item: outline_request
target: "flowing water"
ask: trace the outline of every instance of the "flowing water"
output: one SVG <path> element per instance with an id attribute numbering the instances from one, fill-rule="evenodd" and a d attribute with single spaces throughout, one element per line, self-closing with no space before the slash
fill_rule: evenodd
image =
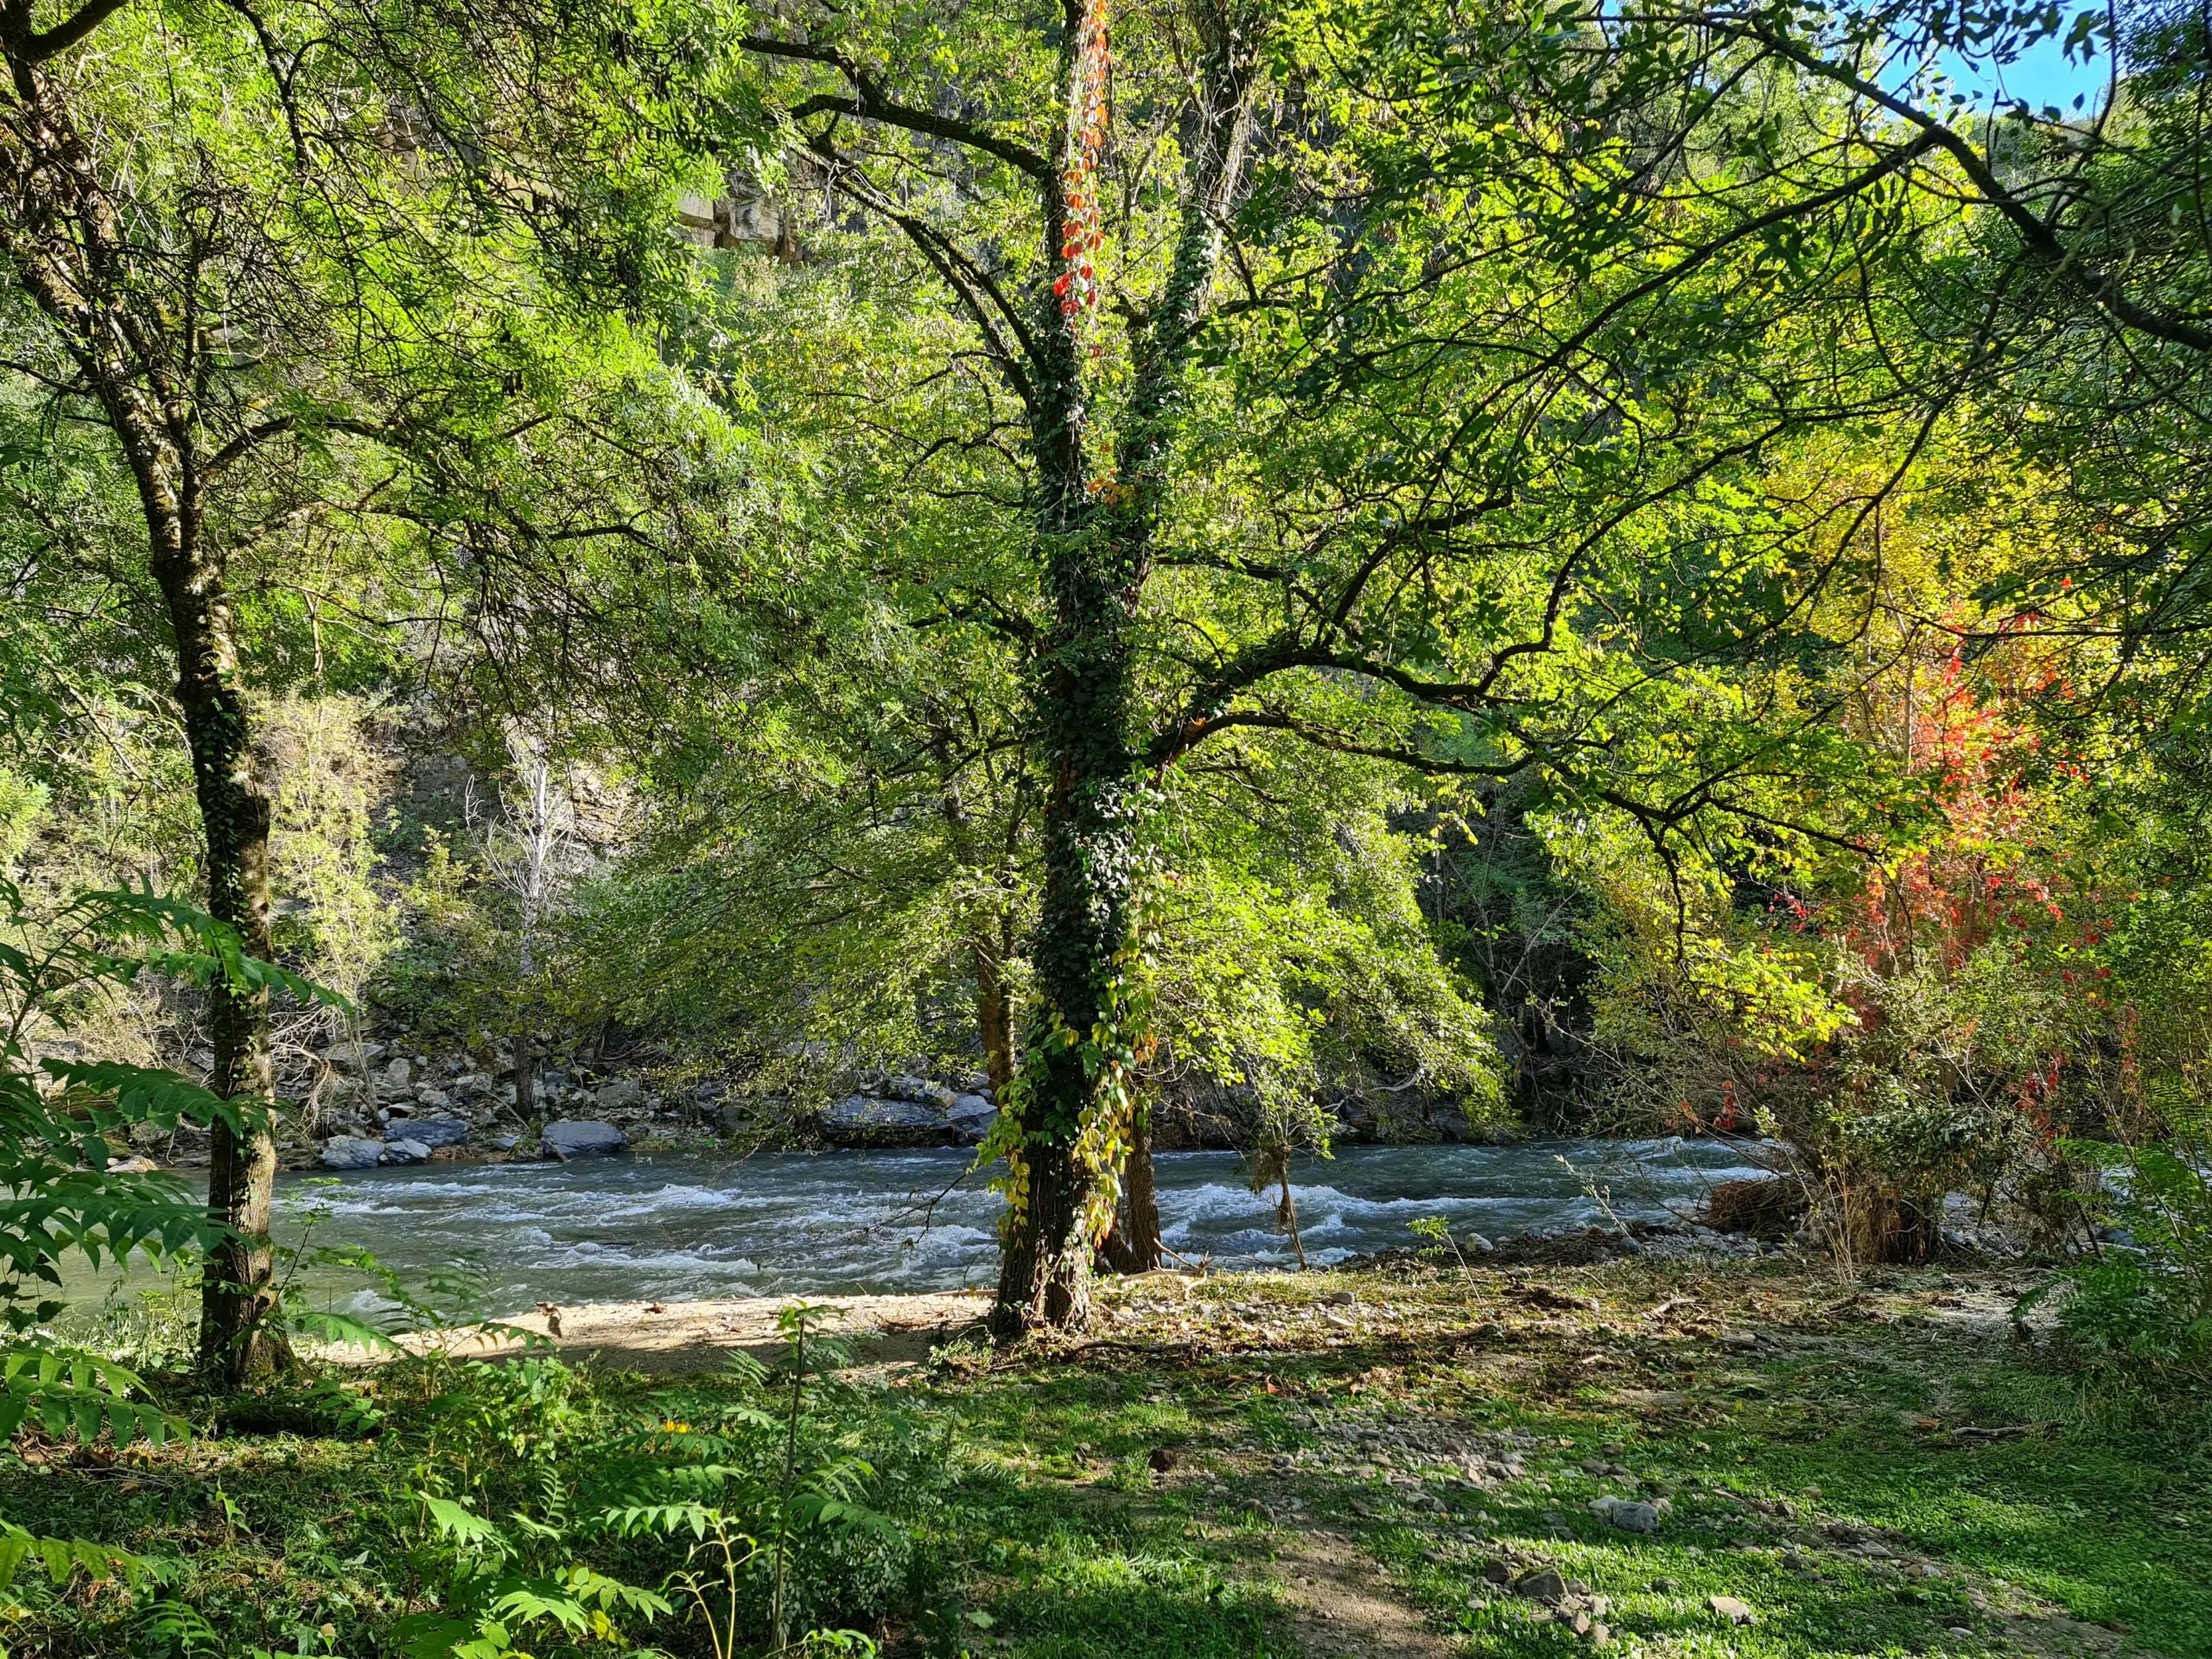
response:
<path id="1" fill-rule="evenodd" d="M 410 1280 L 465 1255 L 490 1274 L 492 1307 L 513 1310 L 543 1299 L 564 1303 L 943 1289 L 990 1283 L 996 1273 L 995 1224 L 1002 1205 L 963 1150 L 761 1154 L 743 1160 L 711 1154 L 643 1154 L 562 1164 L 432 1165 L 323 1178 L 285 1177 L 280 1190 L 280 1234 L 295 1240 L 311 1222 L 314 1242 L 364 1247 Z M 1508 1235 L 1585 1226 L 1611 1213 L 1626 1222 L 1688 1214 L 1713 1182 L 1754 1176 L 1756 1150 L 1726 1141 L 1675 1139 L 1535 1142 L 1516 1146 L 1357 1147 L 1294 1166 L 1293 1180 L 1308 1260 L 1320 1264 L 1416 1243 L 1408 1224 L 1423 1217 L 1445 1217 L 1456 1234 Z M 1274 1194 L 1253 1195 L 1233 1153 L 1160 1154 L 1156 1166 L 1163 1234 L 1171 1249 L 1228 1268 L 1283 1265 L 1292 1255 L 1274 1222 Z"/>

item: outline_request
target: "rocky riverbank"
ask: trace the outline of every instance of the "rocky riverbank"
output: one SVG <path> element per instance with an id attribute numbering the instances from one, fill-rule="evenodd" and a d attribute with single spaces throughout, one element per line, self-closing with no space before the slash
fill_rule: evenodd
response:
<path id="1" fill-rule="evenodd" d="M 995 1091 L 980 1071 L 893 1071 L 842 1065 L 813 1046 L 790 1050 L 772 1089 L 756 1077 L 704 1077 L 657 1050 L 613 1056 L 589 1050 L 539 1071 L 527 1111 L 520 1104 L 511 1055 L 496 1046 L 443 1055 L 403 1041 L 362 1039 L 301 1049 L 280 1070 L 280 1153 L 287 1167 L 351 1170 L 398 1164 L 570 1157 L 639 1147 L 700 1147 L 723 1143 L 749 1150 L 976 1146 L 996 1119 Z M 1511 1138 L 1515 1132 L 1471 1120 L 1459 1104 L 1371 1077 L 1338 1078 L 1325 1106 L 1338 1144 L 1465 1142 Z M 1236 1150 L 1250 1144 L 1257 1106 L 1243 1091 L 1182 1084 L 1166 1089 L 1154 1108 L 1154 1144 L 1162 1150 Z M 140 1151 L 176 1167 L 205 1163 L 206 1136 L 188 1128 L 142 1144 Z"/>

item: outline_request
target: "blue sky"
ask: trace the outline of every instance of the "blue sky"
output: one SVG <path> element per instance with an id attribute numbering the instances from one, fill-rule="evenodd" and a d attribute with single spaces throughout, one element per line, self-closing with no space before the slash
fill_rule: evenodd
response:
<path id="1" fill-rule="evenodd" d="M 1955 90 L 1966 93 L 1978 107 L 1993 102 L 2000 93 L 2006 102 L 2021 101 L 2037 111 L 2054 105 L 2069 115 L 2074 114 L 2072 99 L 2083 95 L 2085 111 L 2094 111 L 2102 101 L 2111 68 L 2110 59 L 2102 51 L 2086 62 L 2069 61 L 2063 49 L 2063 35 L 2043 39 L 1998 72 L 1986 64 L 1977 64 L 1948 54 L 1942 63 Z"/>

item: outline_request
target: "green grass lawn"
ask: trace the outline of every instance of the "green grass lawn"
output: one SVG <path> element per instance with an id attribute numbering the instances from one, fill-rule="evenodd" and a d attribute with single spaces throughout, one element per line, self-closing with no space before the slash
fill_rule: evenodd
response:
<path id="1" fill-rule="evenodd" d="M 918 1543 L 866 1622 L 887 1653 L 1065 1659 L 1321 1659 L 1389 1653 L 1565 1656 L 1595 1647 L 1574 1611 L 1619 1655 L 2212 1655 L 2212 1414 L 2193 1393 L 2101 1393 L 2044 1347 L 2015 1342 L 1988 1283 L 1903 1274 L 1855 1297 L 1803 1272 L 1623 1266 L 1542 1273 L 1219 1278 L 1187 1294 L 1121 1290 L 1089 1342 L 1005 1357 L 955 1347 L 930 1364 L 874 1376 L 842 1408 L 855 1421 L 896 1421 L 911 1446 L 895 1503 Z M 388 1654 L 391 1620 L 431 1594 L 395 1493 L 419 1475 L 429 1421 L 419 1403 L 394 1398 L 373 1433 L 208 1433 L 183 1447 L 106 1455 L 34 1443 L 0 1460 L 0 1514 L 20 1524 L 133 1546 L 171 1562 L 165 1586 L 31 1586 L 7 1634 L 17 1655 Z M 570 1459 L 626 1413 L 712 1411 L 721 1378 L 658 1379 L 601 1372 L 580 1389 Z M 1602 1496 L 1649 1500 L 1668 1510 L 1649 1535 L 1614 1527 L 1589 1507 Z M 627 1626 L 626 1639 L 680 1655 L 708 1651 L 698 1630 L 677 1620 Z M 1574 1584 L 1563 1610 L 1502 1584 L 1549 1568 Z M 617 1549 L 594 1560 L 649 1581 L 668 1560 Z M 619 1647 L 539 1642 L 537 1659 Z M 1731 1624 L 1713 1598 L 1740 1600 L 1753 1622 Z"/>

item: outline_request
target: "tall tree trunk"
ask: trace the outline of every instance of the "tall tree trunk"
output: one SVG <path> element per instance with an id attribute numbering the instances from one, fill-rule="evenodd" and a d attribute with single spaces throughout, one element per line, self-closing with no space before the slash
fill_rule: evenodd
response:
<path id="1" fill-rule="evenodd" d="M 531 1037 L 526 1027 L 518 1025 L 513 1033 L 512 1040 L 516 1114 L 526 1123 L 535 1111 L 536 1058 Z"/>
<path id="2" fill-rule="evenodd" d="M 1120 1028 L 1125 1011 L 1114 982 L 1124 970 L 1136 856 L 1130 709 L 1134 619 L 1125 583 L 1116 579 L 1113 542 L 1065 474 L 1058 493 L 1068 527 L 1046 541 L 1053 615 L 1037 701 L 1052 777 L 1043 810 L 1045 880 L 1033 954 L 1038 1004 L 1025 1043 L 1024 1073 L 1008 1103 L 1021 1125 L 1021 1144 L 1012 1154 L 1014 1189 L 993 1329 L 1004 1338 L 1039 1325 L 1080 1325 L 1089 1315 L 1092 1255 L 1111 1215 L 1112 1143 L 1101 1094 L 1124 1078 L 1113 1057 L 1139 1035 Z"/>
<path id="3" fill-rule="evenodd" d="M 537 1058 L 531 1027 L 525 1012 L 519 1010 L 512 1039 L 513 1053 L 517 1115 L 526 1124 L 535 1113 Z M 518 989 L 524 994 L 533 970 L 531 944 L 526 924 L 518 943 Z"/>
<path id="4" fill-rule="evenodd" d="M 271 953 L 268 852 L 271 804 L 256 772 L 249 721 L 239 686 L 230 608 L 218 575 L 196 556 L 196 512 L 160 515 L 149 510 L 156 540 L 155 573 L 166 598 L 179 659 L 178 697 L 191 754 L 206 849 L 208 912 L 236 930 L 248 955 L 266 960 Z M 213 1090 L 243 1108 L 241 1131 L 219 1121 L 211 1134 L 209 1216 L 225 1232 L 204 1268 L 200 1344 L 202 1367 L 212 1378 L 231 1388 L 279 1367 L 289 1356 L 275 1315 L 276 1300 L 270 1236 L 276 1157 L 270 1116 L 274 1104 L 266 992 L 242 990 L 218 981 L 212 993 Z"/>
<path id="5" fill-rule="evenodd" d="M 1141 1103 L 1132 1113 L 1124 1173 L 1124 1203 L 1128 1224 L 1126 1239 L 1130 1265 L 1128 1271 L 1147 1272 L 1160 1268 L 1164 1258 L 1152 1154 L 1150 1105 Z"/>
<path id="6" fill-rule="evenodd" d="M 1143 785 L 1138 775 L 1134 673 L 1139 607 L 1177 435 L 1177 409 L 1241 167 L 1255 30 L 1224 10 L 1200 16 L 1213 26 L 1191 134 L 1198 175 L 1181 215 L 1175 259 L 1147 327 L 1128 396 L 1115 488 L 1103 492 L 1090 480 L 1084 435 L 1098 389 L 1084 384 L 1090 354 L 1080 333 L 1093 289 L 1097 157 L 1104 133 L 1105 0 L 1083 0 L 1062 50 L 1066 116 L 1062 177 L 1044 192 L 1046 268 L 1060 271 L 1039 330 L 1032 434 L 1039 496 L 1038 540 L 1049 616 L 1032 695 L 1046 785 L 1041 820 L 1045 877 L 1033 955 L 1038 1001 L 1012 1106 L 1019 1123 L 998 1297 L 989 1324 L 1001 1341 L 1040 1325 L 1080 1325 L 1088 1319 L 1093 1258 L 1116 1210 L 1116 1144 L 1135 1133 L 1133 1060 L 1149 1043 L 1128 992 Z"/>
<path id="7" fill-rule="evenodd" d="M 1003 1103 L 1014 1077 L 1012 1014 L 1001 957 L 993 941 L 980 936 L 970 944 L 978 1030 L 985 1056 L 986 1070 L 995 1102 Z"/>

